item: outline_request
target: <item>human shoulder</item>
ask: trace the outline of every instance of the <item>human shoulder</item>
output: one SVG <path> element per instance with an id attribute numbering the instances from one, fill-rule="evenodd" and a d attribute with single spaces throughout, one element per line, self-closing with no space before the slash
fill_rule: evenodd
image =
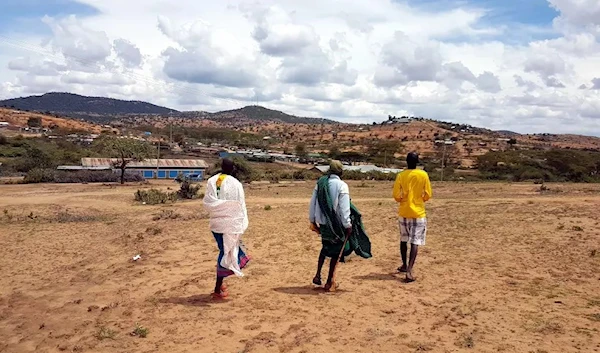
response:
<path id="1" fill-rule="evenodd" d="M 215 182 L 218 178 L 220 174 L 217 174 L 209 178 L 207 182 L 210 183 Z"/>
<path id="2" fill-rule="evenodd" d="M 242 183 L 236 178 L 232 176 L 227 176 L 227 180 L 228 178 L 230 182 L 231 182 L 237 186 L 243 187 Z"/>
<path id="3" fill-rule="evenodd" d="M 345 194 L 349 194 L 349 188 L 348 184 L 344 181 L 340 179 L 338 179 L 339 186 L 340 192 L 340 193 Z"/>

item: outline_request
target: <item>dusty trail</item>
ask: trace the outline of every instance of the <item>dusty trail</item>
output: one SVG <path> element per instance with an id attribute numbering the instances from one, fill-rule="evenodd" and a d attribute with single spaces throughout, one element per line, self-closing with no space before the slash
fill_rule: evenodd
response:
<path id="1" fill-rule="evenodd" d="M 406 286 L 393 272 L 398 265 L 398 240 L 395 219 L 395 204 L 389 197 L 390 183 L 350 183 L 353 200 L 360 208 L 373 245 L 374 259 L 353 258 L 340 268 L 341 292 L 328 295 L 314 291 L 309 284 L 315 269 L 320 240 L 307 230 L 306 211 L 312 185 L 277 186 L 265 185 L 247 187 L 251 226 L 244 239 L 254 260 L 245 278 L 228 280 L 232 298 L 224 303 L 213 303 L 208 298 L 213 282 L 216 251 L 200 201 L 184 202 L 168 206 L 142 206 L 133 204 L 132 193 L 140 186 L 110 187 L 96 185 L 0 186 L 0 343 L 0 352 L 217 352 L 258 352 L 592 352 L 600 350 L 600 227 L 596 210 L 600 209 L 600 187 L 592 185 L 549 185 L 560 193 L 540 195 L 533 184 L 434 184 L 435 198 L 430 206 L 430 232 L 415 269 L 420 281 Z M 137 322 L 151 330 L 146 339 L 130 336 Z M 178 219 L 156 219 L 167 214 L 179 215 Z M 143 254 L 140 262 L 130 261 L 135 254 Z M 160 183 L 154 187 L 173 188 L 173 184 Z"/>

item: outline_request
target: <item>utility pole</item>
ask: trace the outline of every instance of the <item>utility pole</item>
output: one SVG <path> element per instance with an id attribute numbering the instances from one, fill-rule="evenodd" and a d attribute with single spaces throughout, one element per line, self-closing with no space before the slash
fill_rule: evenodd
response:
<path id="1" fill-rule="evenodd" d="M 446 141 L 444 141 L 443 152 L 441 168 L 441 181 L 443 181 L 444 173 L 445 162 L 446 148 Z"/>
<path id="2" fill-rule="evenodd" d="M 172 122 L 170 121 L 169 120 L 170 136 L 170 144 L 174 143 L 173 142 L 172 126 Z"/>
<path id="3" fill-rule="evenodd" d="M 384 150 L 384 166 L 387 167 L 387 150 Z"/>
<path id="4" fill-rule="evenodd" d="M 160 156 L 160 138 L 158 141 L 157 157 L 156 174 L 156 178 L 158 179 L 159 170 Z"/>

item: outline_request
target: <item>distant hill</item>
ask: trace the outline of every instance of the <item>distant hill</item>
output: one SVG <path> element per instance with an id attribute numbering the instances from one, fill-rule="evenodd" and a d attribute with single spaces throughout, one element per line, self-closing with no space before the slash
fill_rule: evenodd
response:
<path id="1" fill-rule="evenodd" d="M 33 96 L 11 99 L 0 101 L 0 107 L 4 107 L 30 111 L 55 113 L 71 117 L 82 118 L 93 121 L 106 120 L 101 117 L 120 115 L 139 114 L 163 114 L 176 113 L 176 110 L 155 105 L 150 103 L 138 101 L 130 101 L 101 97 L 91 97 L 68 93 L 57 93 L 53 92 L 38 96 Z"/>
<path id="2" fill-rule="evenodd" d="M 512 131 L 506 130 L 498 130 L 495 132 L 508 136 L 517 136 L 521 134 Z"/>
<path id="3" fill-rule="evenodd" d="M 330 120 L 319 118 L 300 117 L 284 113 L 280 111 L 270 109 L 260 106 L 253 105 L 255 106 L 247 106 L 239 109 L 219 112 L 210 114 L 209 113 L 208 118 L 215 119 L 219 119 L 244 118 L 249 120 L 281 122 L 295 124 L 332 124 L 337 122 Z"/>
<path id="4" fill-rule="evenodd" d="M 273 122 L 280 122 L 296 124 L 330 124 L 335 122 L 330 120 L 318 118 L 299 117 L 259 106 L 248 106 L 235 110 L 221 111 L 213 113 L 200 111 L 180 112 L 176 110 L 140 101 L 130 101 L 101 97 L 91 97 L 68 93 L 59 93 L 53 92 L 38 96 L 31 96 L 0 101 L 0 107 L 44 113 L 58 114 L 62 116 L 86 120 L 98 123 L 105 123 L 126 117 L 135 119 L 136 116 L 147 119 L 157 115 L 192 119 L 227 120 Z"/>

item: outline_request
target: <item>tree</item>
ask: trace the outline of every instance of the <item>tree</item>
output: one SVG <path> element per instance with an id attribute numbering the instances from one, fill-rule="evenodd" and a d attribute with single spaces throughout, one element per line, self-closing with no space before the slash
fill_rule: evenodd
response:
<path id="1" fill-rule="evenodd" d="M 329 150 L 329 157 L 333 159 L 337 159 L 338 158 L 340 154 L 340 150 L 338 146 L 336 145 L 332 145 Z"/>
<path id="2" fill-rule="evenodd" d="M 183 145 L 185 141 L 185 135 L 182 133 L 175 133 L 173 136 L 173 142 L 174 142 L 180 145 Z"/>
<path id="3" fill-rule="evenodd" d="M 511 148 L 515 146 L 514 145 L 518 144 L 517 143 L 517 140 L 514 138 L 512 138 L 508 140 L 507 143 L 509 144 Z"/>
<path id="4" fill-rule="evenodd" d="M 99 142 L 102 152 L 112 158 L 116 158 L 118 160 L 112 166 L 121 170 L 121 175 L 120 180 L 121 184 L 124 184 L 125 178 L 125 171 L 128 164 L 135 161 L 141 161 L 148 158 L 152 155 L 152 148 L 148 143 L 128 138 L 106 138 Z"/>
<path id="5" fill-rule="evenodd" d="M 304 157 L 307 155 L 306 146 L 304 143 L 298 143 L 295 148 L 295 152 L 298 157 Z"/>
<path id="6" fill-rule="evenodd" d="M 33 128 L 37 128 L 42 127 L 42 119 L 39 117 L 32 117 L 28 119 L 27 123 L 28 127 Z"/>
<path id="7" fill-rule="evenodd" d="M 368 146 L 367 153 L 371 158 L 371 160 L 377 163 L 384 165 L 388 165 L 394 162 L 395 158 L 395 154 L 403 152 L 403 146 L 401 142 L 397 140 L 376 140 Z"/>

